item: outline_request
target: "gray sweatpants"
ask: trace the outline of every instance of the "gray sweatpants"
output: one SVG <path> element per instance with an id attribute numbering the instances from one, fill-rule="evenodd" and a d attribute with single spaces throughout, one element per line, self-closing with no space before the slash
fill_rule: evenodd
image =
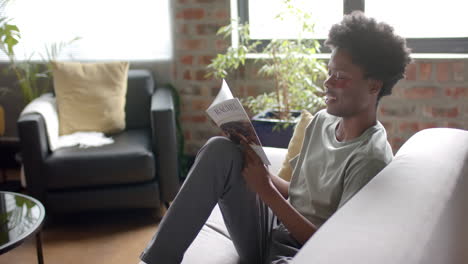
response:
<path id="1" fill-rule="evenodd" d="M 255 264 L 268 263 L 284 263 L 295 255 L 301 245 L 291 237 L 285 227 L 277 224 L 277 220 L 273 213 L 259 198 L 256 193 L 249 190 L 241 174 L 243 163 L 243 157 L 240 147 L 224 137 L 213 137 L 201 149 L 181 189 L 160 224 L 157 232 L 141 256 L 141 260 L 149 264 L 161 263 L 168 264 L 181 262 L 185 252 L 197 235 L 209 216 L 214 207 L 218 202 L 225 223 L 234 245 L 239 255 L 241 263 L 251 263 Z"/>

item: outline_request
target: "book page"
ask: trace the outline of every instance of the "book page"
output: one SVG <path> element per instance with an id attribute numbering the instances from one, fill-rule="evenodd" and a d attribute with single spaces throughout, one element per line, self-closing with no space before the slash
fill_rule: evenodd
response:
<path id="1" fill-rule="evenodd" d="M 211 106 L 206 110 L 208 114 L 213 120 L 220 128 L 222 124 L 232 122 L 245 120 L 251 122 L 248 116 L 245 112 L 240 102 L 237 98 L 232 98 Z"/>
<path id="2" fill-rule="evenodd" d="M 218 104 L 219 103 L 234 98 L 231 92 L 229 87 L 224 79 L 223 78 L 221 88 L 216 97 L 212 103 L 209 107 L 210 108 L 214 105 Z"/>
<path id="3" fill-rule="evenodd" d="M 263 149 L 251 122 L 241 103 L 237 98 L 233 98 L 232 94 L 226 82 L 223 80 L 222 86 L 214 101 L 206 111 L 210 118 L 214 121 L 217 126 L 221 128 L 226 135 L 232 140 L 237 143 L 240 143 L 241 137 L 247 140 L 247 142 L 257 154 L 265 165 L 271 165 Z"/>

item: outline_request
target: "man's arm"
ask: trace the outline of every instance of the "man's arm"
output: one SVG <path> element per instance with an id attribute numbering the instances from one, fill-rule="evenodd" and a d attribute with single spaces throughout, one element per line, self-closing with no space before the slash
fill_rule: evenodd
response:
<path id="1" fill-rule="evenodd" d="M 288 183 L 276 176 L 270 176 L 269 172 L 255 153 L 244 141 L 245 150 L 245 163 L 243 171 L 243 175 L 249 188 L 257 193 L 262 200 L 266 203 L 285 226 L 294 238 L 303 245 L 314 233 L 317 229 L 314 225 L 303 216 L 286 200 L 287 194 Z M 281 192 L 286 190 L 286 196 Z M 279 187 L 276 186 L 277 183 Z"/>
<path id="2" fill-rule="evenodd" d="M 289 195 L 289 182 L 276 175 L 269 173 L 271 181 L 276 188 L 285 199 L 287 199 Z"/>
<path id="3" fill-rule="evenodd" d="M 297 211 L 279 192 L 277 189 L 272 186 L 270 188 L 266 188 L 266 190 L 259 193 L 260 198 L 272 209 L 275 214 L 285 226 L 291 234 L 299 243 L 303 244 L 314 234 L 317 229 L 318 228 L 314 225 Z"/>

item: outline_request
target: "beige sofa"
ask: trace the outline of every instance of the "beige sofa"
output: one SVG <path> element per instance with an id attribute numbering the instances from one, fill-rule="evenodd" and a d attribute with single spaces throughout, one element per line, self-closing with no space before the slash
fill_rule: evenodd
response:
<path id="1" fill-rule="evenodd" d="M 400 149 L 391 163 L 345 205 L 334 214 L 304 246 L 292 262 L 300 264 L 311 263 L 409 263 L 468 263 L 468 131 L 444 128 L 422 130 L 407 141 Z M 209 219 L 185 255 L 183 263 L 188 264 L 229 264 L 238 262 L 238 257 L 223 222 L 219 209 L 216 207 Z M 280 164 L 285 154 L 285 150 L 266 148 L 267 152 L 273 163 Z"/>

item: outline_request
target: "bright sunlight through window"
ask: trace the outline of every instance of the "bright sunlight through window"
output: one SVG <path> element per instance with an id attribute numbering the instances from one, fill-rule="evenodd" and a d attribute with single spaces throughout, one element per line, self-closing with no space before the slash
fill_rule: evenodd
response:
<path id="1" fill-rule="evenodd" d="M 275 16 L 284 10 L 283 0 L 250 0 L 249 3 L 249 20 L 252 39 L 268 39 L 277 38 L 284 39 L 297 37 L 300 30 L 300 25 L 299 27 L 292 16 L 282 21 L 274 18 Z M 295 6 L 311 13 L 312 17 L 315 22 L 315 34 L 311 37 L 320 38 L 326 38 L 330 27 L 335 23 L 341 20 L 343 13 L 343 0 L 306 0 L 304 1 L 293 1 Z"/>
<path id="2" fill-rule="evenodd" d="M 446 0 L 442 1 L 428 0 L 394 0 L 390 1 L 368 0 L 364 3 L 366 16 L 374 17 L 378 21 L 383 21 L 393 26 L 397 33 L 407 38 L 447 38 L 468 37 L 468 27 L 465 22 L 468 8 L 468 0 Z M 297 36 L 300 26 L 291 18 L 283 21 L 275 20 L 274 17 L 284 9 L 282 4 L 284 0 L 248 0 L 249 20 L 252 39 L 293 38 Z M 323 39 L 327 37 L 328 32 L 332 25 L 341 21 L 343 14 L 343 0 L 297 0 L 291 2 L 298 7 L 311 12 L 313 18 L 316 22 L 315 29 L 315 38 Z"/>
<path id="3" fill-rule="evenodd" d="M 466 23 L 466 19 L 468 7 L 468 1 L 464 0 L 446 0 L 442 1 L 414 0 L 408 1 L 404 0 L 378 1 L 365 1 L 365 10 L 367 15 L 375 18 L 380 21 L 385 21 L 394 27 L 397 33 L 407 38 L 441 38 L 464 37 L 468 37 L 468 27 Z"/>
<path id="4" fill-rule="evenodd" d="M 40 54 L 45 55 L 45 46 L 53 43 L 66 42 L 76 37 L 81 38 L 62 52 L 60 59 L 68 59 L 72 57 L 77 60 L 89 61 L 104 60 L 169 60 L 172 55 L 172 46 L 170 20 L 169 0 L 101 0 L 97 1 L 91 0 L 70 1 L 54 0 L 31 1 L 27 0 L 18 0 L 10 2 L 5 11 L 6 16 L 12 19 L 11 23 L 19 27 L 21 34 L 21 39 L 15 51 L 18 59 L 33 56 L 34 59 L 40 59 Z"/>

